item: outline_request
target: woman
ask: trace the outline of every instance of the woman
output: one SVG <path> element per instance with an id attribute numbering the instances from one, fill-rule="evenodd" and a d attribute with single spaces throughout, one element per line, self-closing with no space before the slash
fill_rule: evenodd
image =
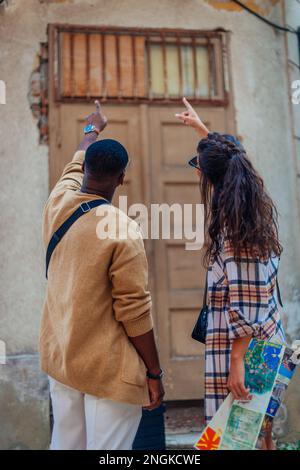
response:
<path id="1" fill-rule="evenodd" d="M 208 300 L 209 311 L 206 341 L 205 394 L 205 418 L 207 423 L 216 412 L 230 391 L 237 400 L 250 400 L 249 390 L 245 388 L 244 380 L 245 376 L 243 358 L 252 337 L 265 340 L 276 337 L 277 341 L 284 342 L 284 336 L 278 310 L 276 291 L 276 281 L 279 259 L 282 249 L 278 237 L 276 208 L 264 188 L 263 181 L 250 162 L 243 147 L 234 136 L 210 133 L 190 104 L 183 98 L 187 111 L 176 115 L 183 123 L 194 128 L 201 138 L 197 148 L 198 155 L 188 163 L 196 168 L 200 178 L 200 190 L 205 209 L 206 231 L 209 239 L 206 257 L 208 268 Z M 262 448 L 267 449 L 274 449 L 270 428 L 266 435 Z"/>

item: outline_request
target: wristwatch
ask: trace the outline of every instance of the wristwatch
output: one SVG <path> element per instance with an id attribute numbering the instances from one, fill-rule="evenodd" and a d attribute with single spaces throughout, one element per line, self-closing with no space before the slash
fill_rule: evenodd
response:
<path id="1" fill-rule="evenodd" d="M 84 134 L 87 134 L 92 132 L 96 132 L 98 134 L 100 133 L 99 129 L 97 129 L 95 125 L 91 124 L 87 124 L 89 125 L 85 126 L 84 130 Z"/>
<path id="2" fill-rule="evenodd" d="M 161 370 L 159 374 L 153 374 L 148 371 L 147 370 L 146 376 L 147 374 L 147 378 L 157 380 L 161 380 L 163 378 L 164 374 L 162 370 Z"/>

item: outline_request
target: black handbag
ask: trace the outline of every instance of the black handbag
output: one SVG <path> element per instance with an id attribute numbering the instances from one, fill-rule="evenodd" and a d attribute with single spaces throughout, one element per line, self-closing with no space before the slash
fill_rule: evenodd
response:
<path id="1" fill-rule="evenodd" d="M 191 335 L 193 339 L 204 344 L 205 344 L 206 340 L 207 329 L 208 321 L 208 315 L 209 309 L 207 303 L 207 298 L 208 280 L 208 276 L 206 273 L 206 279 L 203 300 L 203 305 L 199 314 L 199 316 L 193 330 L 192 335 Z"/>

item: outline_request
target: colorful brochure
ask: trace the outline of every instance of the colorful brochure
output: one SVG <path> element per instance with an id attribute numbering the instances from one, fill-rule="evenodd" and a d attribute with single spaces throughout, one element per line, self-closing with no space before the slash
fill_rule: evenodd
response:
<path id="1" fill-rule="evenodd" d="M 296 366 L 300 361 L 300 351 L 299 342 L 295 342 L 296 345 L 289 348 L 284 345 L 273 342 L 259 341 L 252 338 L 244 359 L 245 367 L 245 384 L 253 398 L 248 403 L 234 400 L 231 393 L 227 397 L 215 415 L 206 427 L 195 445 L 196 450 L 253 450 L 259 446 L 260 439 L 264 437 L 265 432 L 277 413 L 288 385 L 295 371 Z"/>

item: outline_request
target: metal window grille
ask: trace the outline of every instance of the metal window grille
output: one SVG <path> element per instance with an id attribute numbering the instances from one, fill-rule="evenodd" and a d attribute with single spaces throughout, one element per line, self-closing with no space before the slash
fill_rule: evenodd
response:
<path id="1" fill-rule="evenodd" d="M 176 102 L 184 95 L 189 97 L 192 101 L 210 105 L 225 106 L 228 102 L 227 40 L 228 33 L 224 31 L 210 31 L 135 29 L 124 29 L 109 27 L 97 27 L 58 25 L 53 25 L 51 31 L 53 46 L 54 92 L 56 101 L 84 101 L 94 98 L 115 102 Z"/>

